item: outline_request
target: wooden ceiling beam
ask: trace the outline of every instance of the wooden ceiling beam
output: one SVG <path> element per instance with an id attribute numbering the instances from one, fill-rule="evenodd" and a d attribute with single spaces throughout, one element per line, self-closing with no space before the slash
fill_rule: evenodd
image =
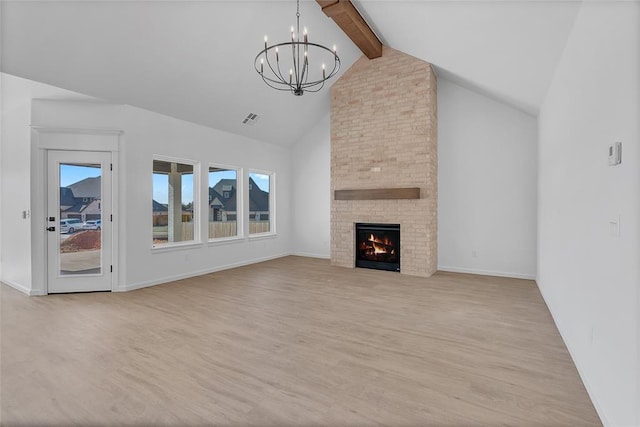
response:
<path id="1" fill-rule="evenodd" d="M 375 34 L 355 7 L 350 0 L 316 0 L 326 15 L 334 20 L 343 31 L 360 49 L 370 60 L 382 56 L 382 43 Z"/>

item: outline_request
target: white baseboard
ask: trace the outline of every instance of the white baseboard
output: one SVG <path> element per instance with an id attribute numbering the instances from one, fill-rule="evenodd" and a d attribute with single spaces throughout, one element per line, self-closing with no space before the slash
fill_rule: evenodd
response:
<path id="1" fill-rule="evenodd" d="M 44 295 L 43 291 L 39 289 L 31 289 L 25 286 L 13 281 L 3 279 L 2 282 L 3 283 L 29 296 L 35 296 Z"/>
<path id="2" fill-rule="evenodd" d="M 244 260 L 239 262 L 215 267 L 176 275 L 148 281 L 140 282 L 118 287 L 114 292 L 121 292 L 130 291 L 143 288 L 193 277 L 204 275 L 219 271 L 226 270 L 276 259 L 288 256 L 291 254 L 289 253 L 284 253 L 265 257 L 248 260 Z"/>
<path id="3" fill-rule="evenodd" d="M 551 307 L 548 303 L 542 288 L 537 284 L 538 288 L 547 307 L 550 313 L 556 327 L 565 345 L 582 381 L 589 396 L 604 427 L 614 427 L 610 421 L 604 409 L 597 399 L 595 392 L 584 373 L 585 372 L 579 361 L 575 358 L 571 347 L 566 339 L 562 328 L 556 319 L 557 319 Z"/>
<path id="4" fill-rule="evenodd" d="M 325 254 L 318 254 L 302 252 L 295 252 L 290 254 L 294 256 L 306 257 L 324 259 L 330 259 L 330 256 Z"/>
<path id="5" fill-rule="evenodd" d="M 464 268 L 460 267 L 438 266 L 437 270 L 442 271 L 460 273 L 481 275 L 513 278 L 531 280 L 535 280 L 537 276 L 533 275 L 525 274 L 509 272 L 496 271 L 476 269 Z"/>

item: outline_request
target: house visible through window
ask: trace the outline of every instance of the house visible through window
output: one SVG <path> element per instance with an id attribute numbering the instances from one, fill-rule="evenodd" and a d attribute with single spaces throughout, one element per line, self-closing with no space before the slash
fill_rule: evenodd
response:
<path id="1" fill-rule="evenodd" d="M 249 230 L 250 234 L 256 234 L 273 232 L 273 219 L 271 214 L 271 210 L 273 186 L 273 174 L 267 173 L 250 172 L 249 176 Z"/>
<path id="2" fill-rule="evenodd" d="M 194 183 L 197 182 L 197 177 L 194 178 L 195 169 L 194 164 L 153 159 L 153 190 L 152 211 L 153 247 L 166 244 L 198 240 L 196 221 L 197 214 L 195 210 L 197 193 L 194 188 Z"/>
<path id="3" fill-rule="evenodd" d="M 238 196 L 238 170 L 230 168 L 220 167 L 212 165 L 209 168 L 209 187 L 208 191 L 209 195 L 209 229 L 208 233 L 209 239 L 227 238 L 238 236 L 238 205 L 241 201 Z"/>

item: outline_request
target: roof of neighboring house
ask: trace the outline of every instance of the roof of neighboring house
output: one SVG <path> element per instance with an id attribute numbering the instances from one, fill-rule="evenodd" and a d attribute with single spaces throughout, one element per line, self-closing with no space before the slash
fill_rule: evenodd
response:
<path id="1" fill-rule="evenodd" d="M 225 191 L 232 191 L 236 189 L 237 184 L 237 180 L 235 179 L 221 179 L 214 187 L 210 187 L 210 191 L 212 189 L 216 191 L 218 194 L 222 194 Z"/>
<path id="2" fill-rule="evenodd" d="M 232 212 L 236 211 L 237 201 L 235 187 L 228 185 L 232 188 L 230 190 L 226 190 L 219 192 L 214 189 L 217 187 L 221 189 L 221 190 L 227 186 L 226 184 L 209 188 L 210 204 L 211 207 L 221 208 L 228 212 Z M 224 197 L 224 192 L 229 191 L 229 197 L 227 198 Z M 236 181 L 234 180 L 228 180 L 231 181 Z"/>
<path id="3" fill-rule="evenodd" d="M 154 200 L 152 200 L 153 212 L 168 212 L 168 208 L 167 205 L 163 204 L 160 203 Z"/>
<path id="4" fill-rule="evenodd" d="M 86 198 L 101 199 L 101 177 L 89 177 L 68 186 L 73 192 L 73 195 L 77 198 Z"/>
<path id="5" fill-rule="evenodd" d="M 211 201 L 209 205 L 212 207 L 217 207 L 224 208 L 224 204 L 221 201 L 219 197 L 215 196 Z"/>
<path id="6" fill-rule="evenodd" d="M 209 188 L 210 207 L 222 208 L 226 211 L 236 211 L 237 201 L 236 180 L 230 179 L 222 179 L 213 187 Z M 260 211 L 264 212 L 269 211 L 269 193 L 261 190 L 252 178 L 248 178 L 250 187 L 249 194 L 249 207 L 250 211 Z M 223 197 L 225 191 L 230 191 L 230 197 L 226 198 Z"/>
<path id="7" fill-rule="evenodd" d="M 76 204 L 76 202 L 74 194 L 72 189 L 68 187 L 60 187 L 60 206 L 72 206 Z"/>
<path id="8" fill-rule="evenodd" d="M 252 178 L 249 178 L 250 189 L 249 194 L 249 211 L 269 211 L 269 193 L 261 190 Z"/>
<path id="9" fill-rule="evenodd" d="M 84 202 L 84 203 L 80 201 L 75 203 L 70 207 L 64 210 L 64 212 L 69 213 L 80 213 L 88 206 L 88 202 Z"/>

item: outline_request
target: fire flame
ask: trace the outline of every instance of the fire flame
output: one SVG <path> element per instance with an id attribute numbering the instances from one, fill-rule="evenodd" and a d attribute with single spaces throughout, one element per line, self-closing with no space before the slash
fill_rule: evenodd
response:
<path id="1" fill-rule="evenodd" d="M 395 255 L 396 252 L 394 247 L 394 243 L 388 236 L 384 236 L 380 237 L 372 233 L 365 241 L 361 241 L 359 246 L 361 250 L 365 251 L 366 255 L 382 255 L 386 254 Z"/>
<path id="2" fill-rule="evenodd" d="M 372 244 L 374 250 L 374 254 L 382 254 L 387 253 L 387 251 L 385 247 L 377 244 L 375 243 Z"/>

